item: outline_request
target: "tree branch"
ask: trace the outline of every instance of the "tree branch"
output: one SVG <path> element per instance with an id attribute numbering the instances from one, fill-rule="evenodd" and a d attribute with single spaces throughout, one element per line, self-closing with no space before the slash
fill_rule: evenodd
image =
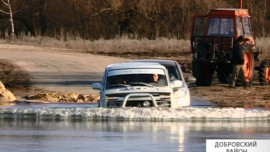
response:
<path id="1" fill-rule="evenodd" d="M 103 9 L 99 12 L 98 12 L 91 16 L 93 17 L 98 15 L 106 11 L 112 11 L 112 9 L 110 8 L 105 8 Z"/>
<path id="2" fill-rule="evenodd" d="M 7 7 L 8 5 L 8 3 L 3 0 L 2 1 Z"/>
<path id="3" fill-rule="evenodd" d="M 5 14 L 9 15 L 9 13 L 0 9 L 0 13 L 1 12 Z"/>

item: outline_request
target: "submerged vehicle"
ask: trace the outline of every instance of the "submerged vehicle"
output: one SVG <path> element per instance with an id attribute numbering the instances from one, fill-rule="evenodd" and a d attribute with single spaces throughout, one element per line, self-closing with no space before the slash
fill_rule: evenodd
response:
<path id="1" fill-rule="evenodd" d="M 99 89 L 101 97 L 99 101 L 99 107 L 171 107 L 175 108 L 190 105 L 190 93 L 188 88 L 181 74 L 179 79 L 170 79 L 167 69 L 162 65 L 155 62 L 151 63 L 141 61 L 143 62 L 129 62 L 112 64 L 106 67 L 103 78 L 102 83 L 95 83 L 91 86 L 95 89 Z"/>
<path id="2" fill-rule="evenodd" d="M 191 49 L 193 54 L 192 67 L 193 74 L 196 79 L 196 85 L 201 86 L 207 86 L 211 85 L 212 81 L 213 75 L 216 72 L 219 82 L 224 83 L 228 83 L 229 77 L 232 71 L 231 68 L 231 55 L 233 44 L 239 36 L 244 36 L 245 46 L 244 60 L 243 71 L 244 74 L 242 75 L 247 84 L 252 83 L 252 78 L 253 80 L 255 62 L 259 61 L 258 56 L 260 51 L 256 49 L 251 27 L 250 16 L 247 9 L 242 9 L 242 0 L 239 0 L 239 8 L 218 8 L 210 10 L 209 14 L 203 15 L 198 15 L 193 17 L 193 24 L 191 34 Z"/>

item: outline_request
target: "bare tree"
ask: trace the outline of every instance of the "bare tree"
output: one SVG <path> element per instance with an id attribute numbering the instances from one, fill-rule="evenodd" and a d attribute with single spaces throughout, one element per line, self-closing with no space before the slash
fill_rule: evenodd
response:
<path id="1" fill-rule="evenodd" d="M 8 11 L 7 11 L 0 9 L 0 13 L 1 12 L 5 14 L 9 15 L 10 19 L 11 29 L 11 37 L 13 40 L 15 31 L 13 19 L 13 14 L 10 2 L 10 0 L 2 0 L 2 2 L 8 9 Z"/>

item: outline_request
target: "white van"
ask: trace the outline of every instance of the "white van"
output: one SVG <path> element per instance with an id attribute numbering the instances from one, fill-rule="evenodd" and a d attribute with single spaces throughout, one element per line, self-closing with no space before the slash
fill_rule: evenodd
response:
<path id="1" fill-rule="evenodd" d="M 142 62 L 128 62 L 122 63 L 112 64 L 106 67 L 103 78 L 102 83 L 95 83 L 91 85 L 95 89 L 99 89 L 101 97 L 99 101 L 99 106 L 102 107 L 171 107 L 175 108 L 190 105 L 190 93 L 188 88 L 183 78 L 179 79 L 170 80 L 167 68 L 162 65 L 158 63 Z"/>

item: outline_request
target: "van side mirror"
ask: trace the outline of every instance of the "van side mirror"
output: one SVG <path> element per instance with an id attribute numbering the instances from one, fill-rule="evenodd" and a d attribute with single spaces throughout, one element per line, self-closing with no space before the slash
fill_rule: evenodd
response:
<path id="1" fill-rule="evenodd" d="M 183 84 L 183 82 L 179 80 L 173 80 L 172 82 L 171 80 L 171 85 L 174 92 L 175 92 L 181 88 Z"/>
<path id="2" fill-rule="evenodd" d="M 171 84 L 172 88 L 180 88 L 182 85 L 183 84 L 182 81 L 178 80 L 174 80 L 170 82 L 172 83 Z"/>
<path id="3" fill-rule="evenodd" d="M 91 85 L 93 89 L 98 90 L 102 90 L 102 84 L 99 82 L 94 82 L 96 83 L 92 83 Z"/>

